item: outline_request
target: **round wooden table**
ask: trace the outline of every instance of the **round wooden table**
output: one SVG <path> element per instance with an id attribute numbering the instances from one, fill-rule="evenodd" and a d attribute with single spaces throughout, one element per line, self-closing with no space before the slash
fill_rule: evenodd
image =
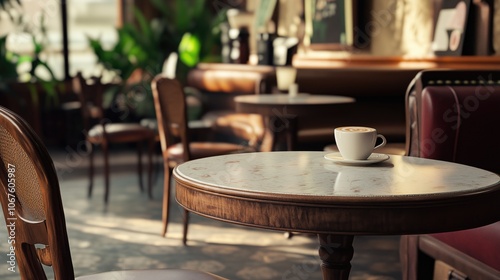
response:
<path id="1" fill-rule="evenodd" d="M 328 117 L 328 113 L 335 109 L 338 104 L 342 104 L 355 102 L 354 98 L 342 96 L 330 95 L 314 95 L 301 93 L 296 96 L 292 97 L 287 94 L 271 94 L 249 95 L 243 95 L 235 97 L 236 111 L 241 113 L 262 114 L 266 119 L 266 131 L 261 151 L 270 151 L 275 150 L 277 138 L 280 133 L 284 133 L 287 141 L 287 150 L 295 150 L 297 139 L 297 123 L 300 116 L 309 115 L 313 115 L 319 118 L 324 117 Z"/>
<path id="2" fill-rule="evenodd" d="M 352 244 L 355 235 L 391 235 L 431 233 L 472 228 L 495 222 L 500 219 L 500 183 L 498 175 L 481 169 L 453 163 L 426 159 L 391 155 L 386 161 L 370 165 L 355 166 L 338 164 L 324 159 L 325 152 L 269 152 L 259 153 L 235 154 L 194 160 L 179 165 L 173 172 L 176 183 L 176 199 L 186 209 L 206 217 L 247 226 L 284 231 L 314 233 L 319 235 L 319 254 L 322 261 L 323 279 L 348 279 L 354 250 Z"/>

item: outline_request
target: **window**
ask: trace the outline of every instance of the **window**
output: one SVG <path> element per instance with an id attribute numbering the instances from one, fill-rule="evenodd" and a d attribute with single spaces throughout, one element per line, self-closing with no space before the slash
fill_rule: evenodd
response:
<path id="1" fill-rule="evenodd" d="M 16 24 L 10 21 L 6 12 L 1 13 L 0 35 L 10 34 L 6 48 L 21 54 L 34 55 L 34 46 L 32 42 L 32 34 L 43 47 L 43 51 L 40 56 L 43 60 L 47 62 L 57 79 L 64 79 L 63 33 L 62 26 L 61 1 L 57 0 L 40 1 L 36 0 L 21 0 L 22 7 L 10 10 L 15 19 L 22 19 L 22 24 Z M 98 74 L 100 70 L 96 67 L 96 59 L 92 51 L 88 46 L 87 37 L 100 38 L 105 47 L 114 44 L 117 36 L 115 30 L 118 20 L 118 0 L 66 0 L 69 56 L 69 72 L 71 76 L 81 70 L 85 75 Z M 42 35 L 43 29 L 47 31 Z"/>

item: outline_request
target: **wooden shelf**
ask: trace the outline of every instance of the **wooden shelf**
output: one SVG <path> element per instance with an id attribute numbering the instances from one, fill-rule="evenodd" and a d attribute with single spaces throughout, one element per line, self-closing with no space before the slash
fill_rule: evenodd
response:
<path id="1" fill-rule="evenodd" d="M 399 69 L 403 70 L 406 69 L 410 70 L 444 68 L 451 69 L 500 69 L 500 56 L 468 56 L 446 57 L 424 57 L 420 58 L 392 57 L 387 57 L 373 56 L 361 54 L 351 54 L 344 52 L 332 53 L 334 52 L 312 52 L 305 54 L 299 54 L 294 57 L 293 65 L 298 68 L 337 68 L 354 69 L 358 68 L 367 69 L 388 69 L 395 70 Z"/>

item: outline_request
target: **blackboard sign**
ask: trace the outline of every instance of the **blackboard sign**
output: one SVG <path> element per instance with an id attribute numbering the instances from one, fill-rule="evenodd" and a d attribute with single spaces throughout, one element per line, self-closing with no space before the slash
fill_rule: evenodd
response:
<path id="1" fill-rule="evenodd" d="M 345 43 L 346 29 L 345 25 L 344 0 L 318 0 L 314 1 L 313 14 L 312 21 L 313 19 L 313 35 L 311 39 L 311 43 Z"/>
<path id="2" fill-rule="evenodd" d="M 308 13 L 310 13 L 309 17 L 310 31 L 310 47 L 314 49 L 322 49 L 343 48 L 352 45 L 353 31 L 353 0 L 310 0 L 305 2 L 309 5 Z"/>

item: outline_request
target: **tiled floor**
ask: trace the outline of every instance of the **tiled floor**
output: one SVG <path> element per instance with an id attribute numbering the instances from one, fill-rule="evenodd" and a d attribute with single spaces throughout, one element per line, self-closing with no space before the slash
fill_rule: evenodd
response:
<path id="1" fill-rule="evenodd" d="M 317 254 L 317 241 L 314 236 L 301 234 L 287 240 L 282 232 L 262 230 L 232 225 L 193 215 L 189 226 L 188 246 L 182 246 L 181 237 L 181 208 L 173 202 L 172 221 L 166 238 L 160 237 L 161 225 L 162 168 L 158 163 L 154 192 L 154 200 L 148 200 L 146 193 L 140 193 L 135 172 L 135 154 L 125 151 L 113 152 L 110 201 L 108 209 L 104 211 L 102 191 L 102 176 L 98 173 L 95 185 L 95 193 L 91 199 L 86 199 L 87 185 L 87 162 L 85 153 L 72 150 L 63 151 L 59 150 L 52 153 L 59 175 L 75 272 L 77 276 L 112 270 L 160 268 L 190 268 L 213 272 L 229 279 L 321 279 L 320 264 Z M 401 279 L 398 255 L 399 236 L 380 236 L 378 237 L 356 237 L 351 279 Z M 19 275 L 8 270 L 6 251 L 7 246 L 5 225 L 0 225 L 0 279 L 19 279 Z"/>

